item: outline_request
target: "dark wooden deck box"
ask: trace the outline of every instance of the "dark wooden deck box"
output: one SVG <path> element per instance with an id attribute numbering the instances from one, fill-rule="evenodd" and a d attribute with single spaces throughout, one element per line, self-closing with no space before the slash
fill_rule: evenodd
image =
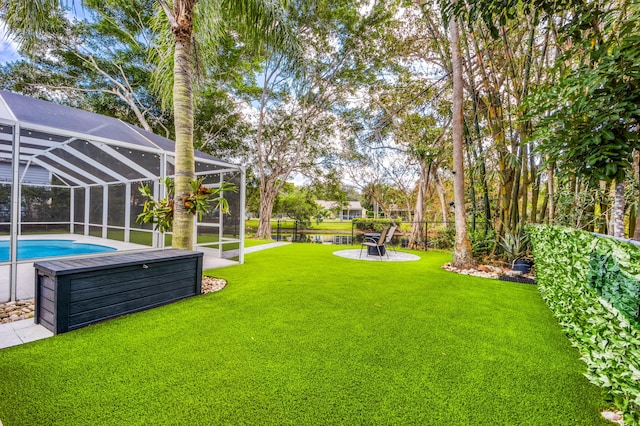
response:
<path id="1" fill-rule="evenodd" d="M 41 324 L 55 334 L 66 332 L 108 319 L 158 306 L 201 293 L 203 253 L 199 252 L 171 249 L 131 253 L 122 253 L 113 255 L 85 258 L 36 262 L 35 305 L 35 322 Z"/>

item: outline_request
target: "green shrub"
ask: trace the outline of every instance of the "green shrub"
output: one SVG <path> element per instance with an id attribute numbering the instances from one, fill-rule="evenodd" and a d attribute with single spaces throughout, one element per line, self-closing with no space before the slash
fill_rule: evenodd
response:
<path id="1" fill-rule="evenodd" d="M 449 226 L 447 227 L 441 227 L 434 229 L 430 229 L 428 236 L 428 240 L 429 246 L 439 249 L 452 249 L 455 245 L 455 239 L 456 231 L 454 226 Z"/>
<path id="2" fill-rule="evenodd" d="M 567 335 L 579 350 L 587 366 L 586 377 L 593 383 L 605 389 L 613 402 L 624 414 L 624 422 L 629 425 L 640 425 L 640 332 L 636 322 L 627 317 L 632 310 L 634 290 L 636 310 L 638 301 L 638 284 L 634 277 L 638 274 L 640 267 L 637 263 L 640 253 L 636 247 L 616 240 L 600 238 L 586 232 L 559 227 L 545 226 L 535 226 L 529 228 L 536 267 L 536 273 L 541 295 L 566 331 Z"/>
<path id="3" fill-rule="evenodd" d="M 381 232 L 392 224 L 400 225 L 399 222 L 388 219 L 369 219 L 361 218 L 359 219 L 353 219 L 353 225 L 357 230 L 366 231 Z"/>
<path id="4" fill-rule="evenodd" d="M 480 231 L 478 230 L 469 232 L 469 236 L 471 243 L 472 247 L 472 251 L 474 258 L 478 259 L 482 257 L 490 254 L 496 243 L 495 238 L 495 232 L 493 229 L 489 229 L 488 232 Z"/>

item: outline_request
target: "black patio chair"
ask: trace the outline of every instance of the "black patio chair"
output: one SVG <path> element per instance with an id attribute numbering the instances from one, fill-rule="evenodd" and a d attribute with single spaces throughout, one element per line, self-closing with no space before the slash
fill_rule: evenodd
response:
<path id="1" fill-rule="evenodd" d="M 361 258 L 362 254 L 362 251 L 365 246 L 370 247 L 375 247 L 379 257 L 382 262 L 383 258 L 383 254 L 382 250 L 384 249 L 386 255 L 386 248 L 385 246 L 387 242 L 387 235 L 391 228 L 385 228 L 381 233 L 379 237 L 365 237 L 361 245 L 361 249 L 359 257 Z"/>
<path id="2" fill-rule="evenodd" d="M 390 227 L 386 236 L 385 246 L 385 250 L 389 248 L 391 248 L 394 252 L 398 253 L 395 247 L 390 244 L 391 241 L 398 226 L 394 225 Z"/>

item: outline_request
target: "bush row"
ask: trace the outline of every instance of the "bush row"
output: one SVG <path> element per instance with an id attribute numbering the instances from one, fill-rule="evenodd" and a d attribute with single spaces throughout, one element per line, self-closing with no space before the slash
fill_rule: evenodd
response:
<path id="1" fill-rule="evenodd" d="M 566 228 L 538 225 L 529 228 L 536 268 L 536 275 L 541 295 L 565 330 L 573 345 L 577 347 L 587 365 L 586 377 L 593 383 L 605 389 L 616 407 L 624 413 L 624 422 L 629 425 L 640 425 L 640 332 L 637 315 L 640 265 L 640 249 L 630 244 L 612 239 L 595 236 L 586 232 Z"/>
<path id="2" fill-rule="evenodd" d="M 400 225 L 400 222 L 388 219 L 376 219 L 361 218 L 357 219 L 353 219 L 353 224 L 356 230 L 382 232 L 383 229 L 388 228 L 392 224 Z"/>

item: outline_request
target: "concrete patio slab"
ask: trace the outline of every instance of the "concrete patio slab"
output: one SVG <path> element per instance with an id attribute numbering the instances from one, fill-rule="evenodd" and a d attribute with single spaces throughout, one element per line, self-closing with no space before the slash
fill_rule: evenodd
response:
<path id="1" fill-rule="evenodd" d="M 25 320 L 17 321 L 10 323 L 0 325 L 0 349 L 14 346 L 46 338 L 53 336 L 53 333 L 48 330 L 44 327 L 35 323 L 33 319 L 27 319 Z"/>
<path id="2" fill-rule="evenodd" d="M 367 250 L 362 250 L 362 256 L 360 256 L 361 250 L 359 249 L 348 249 L 346 250 L 340 250 L 333 253 L 334 255 L 345 258 L 350 259 L 368 261 L 381 261 L 380 257 L 376 255 L 367 255 Z M 399 262 L 415 261 L 420 260 L 419 256 L 413 254 L 401 252 L 394 252 L 387 250 L 388 258 L 386 255 L 382 257 L 382 261 Z"/>

